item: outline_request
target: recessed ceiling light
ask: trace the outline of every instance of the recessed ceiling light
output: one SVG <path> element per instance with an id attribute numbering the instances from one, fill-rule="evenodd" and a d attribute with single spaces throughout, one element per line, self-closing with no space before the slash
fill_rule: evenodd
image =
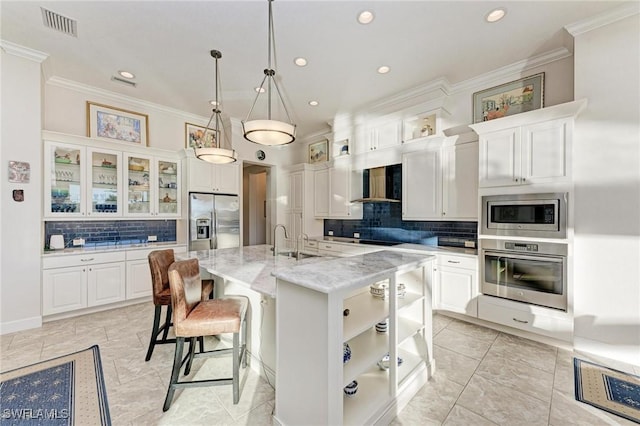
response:
<path id="1" fill-rule="evenodd" d="M 487 22 L 492 23 L 496 22 L 502 19 L 506 14 L 506 9 L 504 8 L 498 8 L 491 11 L 487 14 L 485 18 Z"/>
<path id="2" fill-rule="evenodd" d="M 307 103 L 311 106 L 318 106 L 319 104 L 319 102 L 315 100 L 312 100 Z"/>
<path id="3" fill-rule="evenodd" d="M 262 87 L 255 87 L 254 89 L 256 92 L 263 93 L 267 90 Z"/>
<path id="4" fill-rule="evenodd" d="M 374 20 L 374 16 L 373 12 L 365 10 L 366 11 L 363 11 L 359 14 L 357 19 L 359 23 L 365 25 L 370 23 Z"/>
<path id="5" fill-rule="evenodd" d="M 301 57 L 298 57 L 294 59 L 294 63 L 298 66 L 303 67 L 307 65 L 307 61 L 305 58 Z"/>
<path id="6" fill-rule="evenodd" d="M 381 74 L 385 74 L 389 72 L 390 71 L 390 67 L 388 66 L 380 66 L 377 70 L 377 72 Z"/>
<path id="7" fill-rule="evenodd" d="M 123 70 L 119 70 L 121 71 L 118 71 L 119 75 L 123 77 L 128 79 L 132 79 L 136 77 L 135 76 L 133 73 Z"/>

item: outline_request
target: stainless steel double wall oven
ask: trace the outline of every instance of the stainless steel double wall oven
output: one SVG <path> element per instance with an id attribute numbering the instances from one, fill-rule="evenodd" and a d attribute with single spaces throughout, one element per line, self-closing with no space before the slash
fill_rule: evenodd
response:
<path id="1" fill-rule="evenodd" d="M 500 238 L 480 238 L 480 257 L 481 290 L 483 294 L 567 311 L 567 263 L 568 247 L 566 243 L 554 241 L 550 239 L 565 239 L 567 234 L 567 193 L 544 193 L 489 196 L 482 197 L 481 235 L 497 236 Z M 524 240 L 520 237 L 536 239 Z"/>

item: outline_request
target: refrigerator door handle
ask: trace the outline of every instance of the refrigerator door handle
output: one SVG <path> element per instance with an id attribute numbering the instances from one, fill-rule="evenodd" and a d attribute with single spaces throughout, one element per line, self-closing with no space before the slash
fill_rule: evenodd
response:
<path id="1" fill-rule="evenodd" d="M 217 249 L 218 224 L 217 219 L 217 215 L 215 209 L 212 212 L 212 218 L 213 230 L 210 241 L 211 243 L 211 249 Z"/>

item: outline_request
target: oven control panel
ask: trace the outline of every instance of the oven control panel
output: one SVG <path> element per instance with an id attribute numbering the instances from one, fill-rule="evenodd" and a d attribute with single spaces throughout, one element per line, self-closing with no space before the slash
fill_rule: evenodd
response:
<path id="1" fill-rule="evenodd" d="M 509 242 L 505 242 L 504 246 L 505 248 L 506 249 L 519 251 L 534 252 L 538 252 L 538 244 L 525 243 Z"/>

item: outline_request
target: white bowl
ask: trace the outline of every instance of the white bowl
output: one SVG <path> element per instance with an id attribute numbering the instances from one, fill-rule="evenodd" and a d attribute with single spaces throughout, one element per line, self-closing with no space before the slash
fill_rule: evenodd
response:
<path id="1" fill-rule="evenodd" d="M 347 397 L 353 397 L 356 393 L 358 389 L 358 381 L 354 380 L 344 388 L 344 392 Z"/>

